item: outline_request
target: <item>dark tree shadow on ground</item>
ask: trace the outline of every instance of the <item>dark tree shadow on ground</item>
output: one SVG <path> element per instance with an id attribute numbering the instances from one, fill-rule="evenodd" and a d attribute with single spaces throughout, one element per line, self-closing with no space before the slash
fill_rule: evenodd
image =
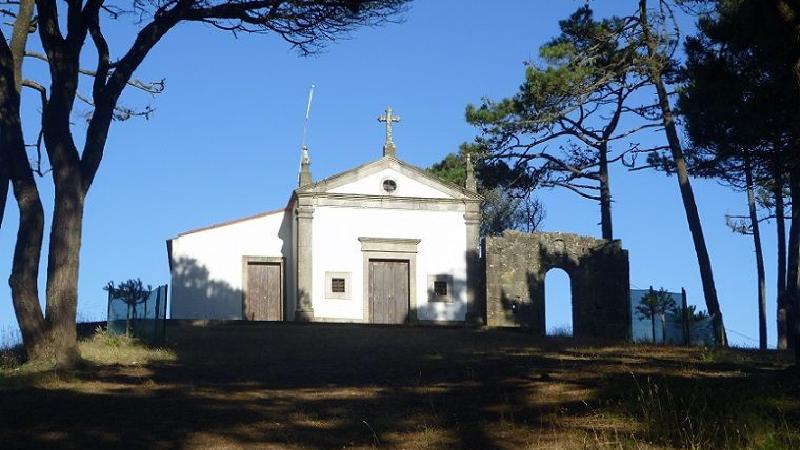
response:
<path id="1" fill-rule="evenodd" d="M 441 328 L 241 322 L 203 327 L 171 326 L 167 336 L 178 360 L 141 367 L 98 367 L 75 374 L 80 382 L 9 389 L 0 392 L 0 439 L 3 448 L 134 448 L 173 449 L 218 447 L 279 448 L 341 448 L 345 447 L 502 449 L 547 446 L 572 433 L 592 433 L 589 423 L 558 424 L 563 417 L 581 418 L 606 402 L 625 400 L 636 377 L 659 376 L 674 383 L 690 383 L 694 386 L 746 390 L 769 381 L 787 382 L 778 362 L 748 369 L 737 366 L 737 376 L 711 377 L 727 363 L 702 363 L 699 376 L 690 379 L 678 373 L 685 367 L 687 350 L 662 351 L 661 355 L 623 351 L 578 341 L 535 339 L 521 332 Z M 796 420 L 797 406 L 787 416 Z"/>

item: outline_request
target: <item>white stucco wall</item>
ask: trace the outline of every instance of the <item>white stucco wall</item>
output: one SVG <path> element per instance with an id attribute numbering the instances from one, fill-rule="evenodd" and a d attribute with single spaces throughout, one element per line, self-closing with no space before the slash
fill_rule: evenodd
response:
<path id="1" fill-rule="evenodd" d="M 328 191 L 334 193 L 347 193 L 367 195 L 386 195 L 382 188 L 382 184 L 385 179 L 390 178 L 397 182 L 397 190 L 392 194 L 393 196 L 426 198 L 451 198 L 448 194 L 418 181 L 412 179 L 390 168 L 387 168 L 350 183 L 334 188 Z"/>
<path id="2" fill-rule="evenodd" d="M 288 294 L 295 291 L 293 263 L 291 213 L 278 212 L 181 235 L 172 241 L 172 272 L 171 317 L 181 319 L 242 319 L 242 256 L 284 257 L 285 284 Z M 290 301 L 286 306 L 285 316 L 291 310 L 293 318 L 294 303 Z M 284 297 L 293 298 L 293 294 Z"/>
<path id="3" fill-rule="evenodd" d="M 420 239 L 416 261 L 416 291 L 417 315 L 420 320 L 463 321 L 466 310 L 466 229 L 462 211 L 439 211 L 319 206 L 315 208 L 313 223 L 313 305 L 316 320 L 326 320 L 365 321 L 368 313 L 364 310 L 363 273 L 363 255 L 358 237 Z M 428 274 L 452 274 L 453 280 L 453 303 L 428 303 Z M 333 300 L 325 298 L 325 271 L 351 273 L 351 298 L 347 300 Z"/>

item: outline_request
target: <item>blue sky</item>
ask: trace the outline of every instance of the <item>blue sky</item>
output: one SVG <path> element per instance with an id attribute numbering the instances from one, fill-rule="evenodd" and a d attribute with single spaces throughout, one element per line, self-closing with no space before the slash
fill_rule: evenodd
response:
<path id="1" fill-rule="evenodd" d="M 379 157 L 384 131 L 375 118 L 390 104 L 403 120 L 394 129 L 399 158 L 425 168 L 475 136 L 475 130 L 464 122 L 464 107 L 485 97 L 498 98 L 513 94 L 523 79 L 523 62 L 536 57 L 539 46 L 558 33 L 558 23 L 584 1 L 483 1 L 439 0 L 413 2 L 404 23 L 359 30 L 331 45 L 319 55 L 303 59 L 276 36 L 235 36 L 203 25 L 183 25 L 166 35 L 135 75 L 144 80 L 167 78 L 167 91 L 156 97 L 128 90 L 123 99 L 128 105 L 151 105 L 157 110 L 150 119 L 113 124 L 103 164 L 87 199 L 79 285 L 79 320 L 105 319 L 105 282 L 138 277 L 153 285 L 169 282 L 165 241 L 182 231 L 283 206 L 296 182 L 306 98 L 310 84 L 317 85 L 309 135 L 313 175 L 318 179 Z M 686 288 L 690 302 L 704 307 L 696 260 L 675 178 L 648 171 L 630 172 L 616 166 L 611 172 L 615 233 L 629 251 L 632 287 Z M 725 225 L 723 214 L 744 212 L 745 196 L 711 182 L 695 180 L 694 185 L 715 272 L 717 287 L 731 342 L 740 345 L 757 345 L 757 320 L 754 256 L 751 237 L 732 234 Z M 599 236 L 599 207 L 566 191 L 550 190 L 538 192 L 548 212 L 542 229 Z M 18 215 L 11 198 L 0 239 L 0 330 L 16 327 L 7 283 Z M 773 222 L 763 230 L 769 299 L 768 318 L 770 345 L 775 343 L 775 233 Z M 114 51 L 129 45 L 134 27 L 111 24 L 109 40 Z M 636 1 L 594 3 L 598 16 L 633 11 Z M 47 178 L 40 181 L 46 208 L 53 203 L 51 182 Z M 26 94 L 26 120 L 35 119 L 36 98 Z M 664 142 L 660 133 L 640 137 L 646 143 Z M 26 72 L 38 76 L 42 67 L 26 61 Z M 76 115 L 75 135 L 80 138 L 84 126 Z"/>

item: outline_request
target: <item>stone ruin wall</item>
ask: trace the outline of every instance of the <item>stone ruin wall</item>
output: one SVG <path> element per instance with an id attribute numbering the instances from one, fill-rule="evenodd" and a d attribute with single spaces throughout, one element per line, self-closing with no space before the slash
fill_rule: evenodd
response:
<path id="1" fill-rule="evenodd" d="M 545 335 L 545 275 L 551 268 L 562 268 L 569 275 L 572 289 L 573 335 L 579 338 L 628 339 L 630 319 L 629 306 L 629 275 L 628 252 L 623 249 L 619 240 L 608 241 L 567 233 L 524 233 L 506 230 L 501 237 L 490 237 L 486 239 L 485 255 L 486 273 L 486 313 L 487 325 L 499 327 L 522 327 L 530 329 L 534 334 Z"/>

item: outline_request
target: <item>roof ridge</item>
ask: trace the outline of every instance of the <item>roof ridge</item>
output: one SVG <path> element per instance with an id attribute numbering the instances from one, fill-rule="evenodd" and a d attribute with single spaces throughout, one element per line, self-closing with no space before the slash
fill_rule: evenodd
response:
<path id="1" fill-rule="evenodd" d="M 178 233 L 177 237 L 181 237 L 185 235 L 222 227 L 263 217 L 287 211 L 287 207 L 276 209 L 262 212 L 240 218 L 201 227 Z"/>

